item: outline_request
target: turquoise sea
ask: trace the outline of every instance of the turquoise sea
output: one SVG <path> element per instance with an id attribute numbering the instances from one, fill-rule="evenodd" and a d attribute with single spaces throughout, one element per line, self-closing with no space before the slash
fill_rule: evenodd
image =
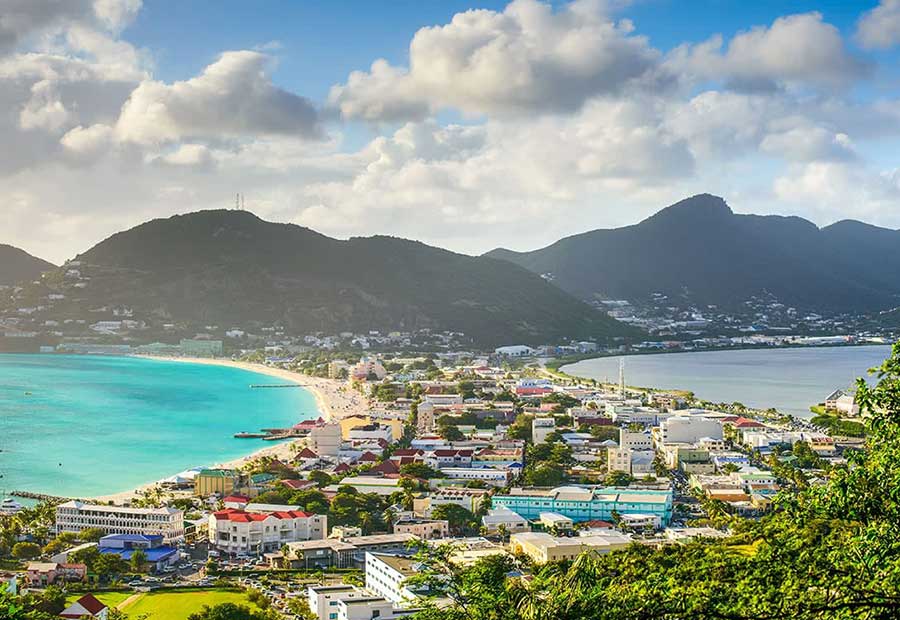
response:
<path id="1" fill-rule="evenodd" d="M 810 406 L 821 402 L 834 390 L 850 387 L 857 377 L 866 376 L 869 368 L 879 365 L 890 353 L 890 346 L 860 346 L 856 347 L 830 347 L 715 351 L 624 356 L 626 383 L 635 386 L 691 390 L 699 397 L 714 402 L 741 402 L 748 406 L 759 408 L 776 407 L 779 411 L 801 417 L 811 417 Z M 575 375 L 617 383 L 619 370 L 619 356 L 585 360 L 561 367 L 563 371 Z"/>
<path id="2" fill-rule="evenodd" d="M 282 384 L 286 381 L 236 368 L 122 357 L 2 354 L 0 360 L 0 498 L 13 489 L 77 497 L 115 493 L 192 468 L 231 460 L 251 453 L 270 444 L 260 440 L 232 438 L 236 432 L 288 426 L 319 415 L 314 396 L 305 389 L 250 389 L 249 384 Z"/>

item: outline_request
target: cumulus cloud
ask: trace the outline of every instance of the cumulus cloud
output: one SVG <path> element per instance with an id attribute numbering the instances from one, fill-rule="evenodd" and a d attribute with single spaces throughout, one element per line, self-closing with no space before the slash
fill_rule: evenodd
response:
<path id="1" fill-rule="evenodd" d="M 893 226 L 900 225 L 900 219 L 897 215 L 895 207 L 900 197 L 900 169 L 882 171 L 874 170 L 856 163 L 836 162 L 812 162 L 807 164 L 794 166 L 777 177 L 773 184 L 774 194 L 781 204 L 797 209 L 818 220 L 827 222 L 850 218 L 880 222 L 884 225 Z"/>
<path id="2" fill-rule="evenodd" d="M 536 0 L 517 0 L 501 11 L 468 10 L 444 24 L 420 30 L 411 38 L 408 63 L 373 62 L 368 70 L 337 77 L 326 107 L 346 118 L 367 120 L 375 135 L 359 148 L 360 128 L 321 112 L 311 102 L 276 85 L 273 75 L 277 44 L 226 53 L 192 78 L 171 83 L 155 78 L 152 53 L 129 44 L 127 28 L 141 7 L 136 0 L 1 0 L 23 8 L 24 16 L 0 15 L 0 143 L 17 145 L 0 151 L 0 228 L 8 240 L 60 261 L 109 234 L 146 219 L 205 208 L 231 207 L 235 191 L 246 194 L 248 207 L 263 217 L 307 225 L 334 236 L 391 233 L 475 253 L 503 244 L 526 250 L 585 229 L 629 224 L 686 195 L 707 191 L 727 196 L 738 210 L 801 213 L 823 223 L 843 213 L 887 223 L 898 197 L 899 175 L 871 162 L 871 142 L 900 134 L 900 102 L 851 97 L 849 85 L 879 75 L 847 50 L 837 31 L 816 14 L 788 16 L 732 37 L 684 45 L 665 55 L 654 49 L 631 22 L 615 19 L 601 3 L 582 0 L 562 6 Z M 466 124 L 447 124 L 437 111 L 461 112 Z M 15 36 L 2 34 L 16 20 Z"/>
<path id="3" fill-rule="evenodd" d="M 36 129 L 44 129 L 50 131 L 55 131 L 65 124 L 70 115 L 63 104 L 59 99 L 59 95 L 54 83 L 49 80 L 43 80 L 31 86 L 31 97 L 20 112 L 19 117 L 20 127 L 25 130 Z"/>
<path id="4" fill-rule="evenodd" d="M 578 110 L 589 97 L 620 92 L 638 80 L 649 78 L 659 56 L 645 38 L 632 35 L 632 25 L 626 21 L 614 23 L 596 2 L 573 2 L 556 11 L 549 5 L 535 0 L 514 0 L 504 11 L 472 10 L 455 15 L 449 24 L 421 29 L 415 34 L 409 48 L 409 68 L 396 67 L 383 60 L 376 61 L 368 72 L 352 72 L 346 83 L 333 88 L 328 99 L 345 117 L 392 121 L 424 117 L 431 111 L 452 107 L 471 114 L 515 115 L 534 112 Z"/>
<path id="5" fill-rule="evenodd" d="M 113 131 L 110 126 L 102 124 L 97 124 L 87 127 L 77 126 L 68 131 L 59 141 L 69 152 L 77 155 L 92 158 L 103 152 L 112 142 Z"/>
<path id="6" fill-rule="evenodd" d="M 96 17 L 114 31 L 119 31 L 128 25 L 136 18 L 142 7 L 143 0 L 94 0 L 93 5 L 93 10 Z"/>
<path id="7" fill-rule="evenodd" d="M 814 12 L 780 17 L 768 27 L 759 26 L 735 35 L 726 47 L 720 34 L 698 45 L 683 45 L 671 53 L 666 65 L 673 71 L 702 80 L 720 80 L 732 88 L 743 90 L 772 90 L 785 85 L 822 88 L 845 88 L 866 76 L 870 70 L 869 64 L 849 52 L 837 28 L 823 21 L 821 13 Z"/>
<path id="8" fill-rule="evenodd" d="M 870 49 L 884 49 L 892 47 L 900 43 L 900 0 L 881 0 L 878 6 L 864 13 L 860 18 L 857 24 L 856 36 L 861 45 Z"/>
<path id="9" fill-rule="evenodd" d="M 156 144 L 200 137 L 255 135 L 291 135 L 314 139 L 321 135 L 316 109 L 309 100 L 279 88 L 272 84 L 269 73 L 270 57 L 256 51 L 232 51 L 225 53 L 197 77 L 171 84 L 150 80 L 142 82 L 129 97 L 116 124 L 116 133 L 120 140 L 144 144 Z"/>

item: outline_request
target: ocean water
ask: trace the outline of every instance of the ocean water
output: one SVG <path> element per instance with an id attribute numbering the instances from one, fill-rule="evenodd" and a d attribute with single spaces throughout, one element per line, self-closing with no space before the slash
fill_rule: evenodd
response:
<path id="1" fill-rule="evenodd" d="M 626 384 L 634 386 L 691 390 L 700 398 L 716 402 L 738 402 L 757 408 L 774 407 L 784 413 L 806 418 L 811 417 L 810 406 L 821 402 L 835 389 L 851 387 L 857 377 L 867 376 L 867 370 L 880 364 L 890 353 L 890 346 L 866 346 L 781 349 L 763 349 L 696 352 L 624 356 Z M 612 382 L 618 382 L 619 356 L 586 360 L 564 366 L 561 370 L 574 375 Z"/>
<path id="2" fill-rule="evenodd" d="M 314 396 L 303 388 L 275 389 L 250 389 L 249 384 L 285 384 L 284 380 L 234 368 L 123 357 L 2 354 L 0 362 L 0 496 L 15 489 L 77 497 L 115 493 L 195 467 L 228 461 L 251 453 L 270 444 L 261 440 L 232 438 L 236 432 L 288 426 L 319 415 Z"/>

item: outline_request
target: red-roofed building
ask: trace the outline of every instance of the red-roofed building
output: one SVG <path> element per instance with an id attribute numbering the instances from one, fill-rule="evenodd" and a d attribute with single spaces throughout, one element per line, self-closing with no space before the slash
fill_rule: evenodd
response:
<path id="1" fill-rule="evenodd" d="M 740 429 L 760 429 L 765 428 L 765 425 L 757 421 L 747 418 L 739 417 L 733 424 L 735 428 Z"/>
<path id="2" fill-rule="evenodd" d="M 101 602 L 93 595 L 89 593 L 84 595 L 67 607 L 60 613 L 60 617 L 73 619 L 94 618 L 102 620 L 106 620 L 109 608 Z"/>
<path id="3" fill-rule="evenodd" d="M 283 485 L 293 490 L 300 490 L 312 488 L 316 487 L 316 483 L 308 480 L 283 479 L 281 482 Z"/>
<path id="4" fill-rule="evenodd" d="M 407 448 L 405 449 L 398 449 L 394 451 L 390 458 L 392 460 L 403 462 L 411 462 L 417 460 L 421 460 L 424 454 L 424 450 L 418 449 Z M 412 460 L 410 461 L 406 461 L 407 458 Z"/>
<path id="5" fill-rule="evenodd" d="M 229 495 L 223 498 L 223 503 L 225 508 L 234 509 L 241 509 L 247 505 L 251 500 L 248 496 L 234 494 L 236 495 Z"/>
<path id="6" fill-rule="evenodd" d="M 515 392 L 517 396 L 529 397 L 542 396 L 553 392 L 552 388 L 548 387 L 516 387 Z"/>
<path id="7" fill-rule="evenodd" d="M 386 460 L 379 464 L 369 471 L 369 475 L 376 473 L 380 473 L 384 475 L 393 474 L 399 474 L 400 470 L 400 466 L 396 461 L 390 460 Z"/>
<path id="8" fill-rule="evenodd" d="M 378 459 L 377 455 L 369 451 L 367 451 L 360 456 L 357 460 L 358 463 L 377 463 Z"/>
<path id="9" fill-rule="evenodd" d="M 337 474 L 341 474 L 350 472 L 352 470 L 351 466 L 346 463 L 341 463 L 333 470 Z"/>
<path id="10" fill-rule="evenodd" d="M 266 513 L 245 511 L 236 509 L 225 509 L 212 514 L 209 519 L 209 542 L 220 552 L 230 555 L 256 555 L 279 550 L 285 543 L 292 542 L 324 539 L 327 534 L 327 516 L 292 510 Z"/>
<path id="11" fill-rule="evenodd" d="M 472 461 L 473 449 L 436 449 L 425 454 L 424 462 L 431 467 L 439 469 L 443 467 L 466 467 L 471 465 Z"/>

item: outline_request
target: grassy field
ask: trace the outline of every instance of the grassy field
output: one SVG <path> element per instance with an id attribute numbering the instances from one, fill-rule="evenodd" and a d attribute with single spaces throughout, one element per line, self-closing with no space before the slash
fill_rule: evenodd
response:
<path id="1" fill-rule="evenodd" d="M 256 606 L 249 601 L 243 592 L 213 589 L 200 590 L 155 592 L 138 594 L 134 598 L 120 609 L 130 617 L 138 617 L 146 613 L 148 620 L 185 620 L 191 614 L 200 610 L 204 605 L 211 606 L 228 602 L 245 605 L 255 610 Z M 102 602 L 111 607 L 116 607 L 132 596 L 132 592 L 101 592 L 94 595 Z M 72 595 L 66 598 L 68 603 L 76 600 L 82 595 Z"/>
<path id="2" fill-rule="evenodd" d="M 122 611 L 131 617 L 137 617 L 147 613 L 148 620 L 184 620 L 190 615 L 200 610 L 204 605 L 211 606 L 228 602 L 246 605 L 252 608 L 257 607 L 249 602 L 245 593 L 241 592 L 222 590 L 203 590 L 182 592 L 174 591 L 145 593 L 123 607 Z"/>
<path id="3" fill-rule="evenodd" d="M 123 592 L 102 592 L 94 593 L 94 596 L 103 603 L 111 607 L 115 607 L 117 606 L 133 594 L 133 593 L 129 591 Z M 68 595 L 66 600 L 67 604 L 70 604 L 83 596 L 83 593 L 77 593 Z"/>

